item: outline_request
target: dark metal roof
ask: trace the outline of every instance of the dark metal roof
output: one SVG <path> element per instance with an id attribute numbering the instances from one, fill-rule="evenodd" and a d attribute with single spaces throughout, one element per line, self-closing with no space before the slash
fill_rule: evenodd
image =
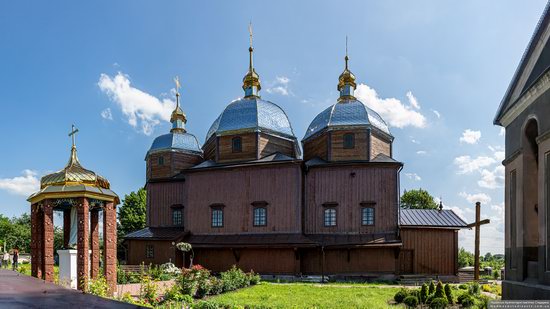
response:
<path id="1" fill-rule="evenodd" d="M 447 209 L 442 210 L 430 209 L 406 209 L 400 208 L 400 225 L 404 227 L 427 227 L 450 228 L 454 229 L 457 228 L 467 228 L 467 223 L 462 220 L 453 210 Z"/>
<path id="2" fill-rule="evenodd" d="M 162 228 L 158 228 L 146 227 L 146 228 L 136 231 L 130 233 L 125 236 L 124 239 L 146 239 L 167 240 L 174 240 L 184 236 L 183 228 L 172 227 Z"/>
<path id="3" fill-rule="evenodd" d="M 307 235 L 311 240 L 325 247 L 352 246 L 372 247 L 381 246 L 400 246 L 401 242 L 395 233 L 377 233 L 375 234 L 321 234 Z"/>
<path id="4" fill-rule="evenodd" d="M 296 159 L 278 152 L 275 152 L 271 154 L 258 159 L 251 160 L 242 162 L 242 161 L 238 162 L 228 163 L 217 163 L 212 160 L 208 160 L 201 163 L 190 168 L 190 170 L 204 169 L 206 168 L 229 167 L 251 165 L 263 163 L 269 163 L 278 162 L 276 163 L 285 162 L 301 162 L 301 159 Z"/>
<path id="5" fill-rule="evenodd" d="M 548 1 L 546 5 L 542 15 L 538 22 L 534 32 L 523 54 L 519 64 L 517 68 L 502 100 L 501 101 L 493 122 L 496 125 L 500 125 L 500 121 L 505 112 L 513 106 L 515 102 L 510 102 L 510 98 L 527 64 L 528 60 L 531 56 L 537 44 L 541 37 L 546 26 L 550 21 L 550 16 L 549 12 L 550 6 L 550 1 Z M 528 90 L 524 89 L 523 91 Z"/>

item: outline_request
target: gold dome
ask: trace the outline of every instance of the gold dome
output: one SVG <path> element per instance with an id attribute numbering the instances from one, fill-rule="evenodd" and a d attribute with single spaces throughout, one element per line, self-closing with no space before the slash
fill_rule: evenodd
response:
<path id="1" fill-rule="evenodd" d="M 253 66 L 253 48 L 252 45 L 249 49 L 249 69 L 247 73 L 244 77 L 243 80 L 243 84 L 242 88 L 246 91 L 247 89 L 256 88 L 254 92 L 255 94 L 256 92 L 261 90 L 261 86 L 259 78 L 259 76 L 256 72 Z"/>
<path id="2" fill-rule="evenodd" d="M 345 85 L 350 85 L 354 88 L 356 88 L 356 84 L 355 80 L 356 80 L 355 76 L 348 68 L 348 62 L 349 58 L 346 54 L 345 59 L 345 69 L 339 77 L 339 81 L 337 89 L 339 91 L 341 91 Z"/>
<path id="3" fill-rule="evenodd" d="M 64 169 L 51 174 L 46 175 L 41 178 L 41 189 L 50 186 L 65 186 L 86 185 L 106 189 L 110 189 L 110 184 L 108 180 L 92 171 L 83 168 L 78 159 L 75 146 L 73 146 L 71 150 L 71 155 L 69 161 Z"/>

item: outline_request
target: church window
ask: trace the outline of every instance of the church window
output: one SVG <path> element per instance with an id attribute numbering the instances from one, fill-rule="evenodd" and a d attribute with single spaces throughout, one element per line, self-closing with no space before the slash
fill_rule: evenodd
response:
<path id="1" fill-rule="evenodd" d="M 255 207 L 253 211 L 253 225 L 256 226 L 266 226 L 267 222 L 266 213 L 267 212 L 265 207 Z"/>
<path id="2" fill-rule="evenodd" d="M 163 156 L 159 156 L 158 159 L 158 165 L 164 165 L 164 158 Z"/>
<path id="3" fill-rule="evenodd" d="M 343 148 L 346 149 L 353 149 L 355 146 L 355 134 L 353 133 L 345 133 L 343 137 Z"/>
<path id="4" fill-rule="evenodd" d="M 242 152 L 242 138 L 240 137 L 234 137 L 232 140 L 232 151 L 233 153 L 237 153 Z"/>
<path id="5" fill-rule="evenodd" d="M 362 225 L 374 225 L 374 219 L 375 219 L 374 215 L 374 211 L 375 211 L 373 207 L 363 207 L 361 210 L 361 219 Z"/>
<path id="6" fill-rule="evenodd" d="M 146 245 L 146 258 L 154 258 L 154 246 L 152 245 Z"/>
<path id="7" fill-rule="evenodd" d="M 174 209 L 172 215 L 172 224 L 175 226 L 181 226 L 183 221 L 183 217 L 182 210 L 180 209 Z"/>
<path id="8" fill-rule="evenodd" d="M 211 223 L 212 227 L 223 227 L 223 209 L 221 208 L 212 208 L 212 214 L 211 212 L 212 217 L 211 218 L 212 222 Z"/>
<path id="9" fill-rule="evenodd" d="M 324 210 L 324 226 L 329 227 L 336 226 L 336 209 L 334 208 L 328 208 Z"/>

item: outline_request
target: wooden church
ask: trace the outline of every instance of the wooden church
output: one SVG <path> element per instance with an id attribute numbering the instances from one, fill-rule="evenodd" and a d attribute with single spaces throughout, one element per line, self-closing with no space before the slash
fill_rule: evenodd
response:
<path id="1" fill-rule="evenodd" d="M 187 119 L 178 102 L 171 119 L 173 126 L 170 133 L 157 137 L 146 155 L 147 228 L 126 235 L 127 264 L 174 262 L 178 266 L 188 266 L 190 254 L 184 255 L 174 246 L 181 241 L 193 244 L 194 262 L 214 271 L 224 271 L 233 265 L 267 275 L 324 275 L 374 277 L 407 274 L 428 274 L 456 280 L 458 265 L 458 230 L 467 226 L 452 210 L 404 210 L 399 207 L 399 177 L 403 164 L 393 158 L 393 138 L 386 123 L 377 113 L 355 98 L 356 78 L 348 67 L 348 56 L 345 57 L 345 68 L 338 81 L 339 98 L 313 119 L 300 144 L 283 109 L 277 105 L 260 97 L 261 84 L 252 62 L 253 50 L 252 45 L 249 49 L 249 68 L 243 80 L 244 97 L 231 102 L 214 121 L 207 133 L 205 143 L 201 146 L 196 138 L 184 129 Z"/>

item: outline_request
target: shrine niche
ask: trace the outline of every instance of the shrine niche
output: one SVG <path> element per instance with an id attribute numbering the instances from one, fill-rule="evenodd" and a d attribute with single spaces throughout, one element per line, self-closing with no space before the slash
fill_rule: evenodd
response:
<path id="1" fill-rule="evenodd" d="M 102 212 L 103 224 L 103 272 L 112 294 L 116 287 L 116 246 L 117 242 L 116 221 L 116 206 L 119 202 L 119 198 L 110 188 L 110 184 L 108 180 L 92 171 L 85 169 L 78 160 L 75 142 L 75 134 L 79 131 L 73 127 L 69 135 L 72 139 L 72 145 L 69 163 L 61 170 L 41 177 L 40 190 L 30 196 L 28 200 L 31 204 L 31 272 L 33 276 L 50 282 L 54 282 L 54 212 L 58 211 L 63 213 L 63 250 L 58 250 L 60 266 L 60 283 L 81 290 L 87 290 L 88 278 L 96 279 L 100 274 L 100 229 L 99 219 Z"/>

